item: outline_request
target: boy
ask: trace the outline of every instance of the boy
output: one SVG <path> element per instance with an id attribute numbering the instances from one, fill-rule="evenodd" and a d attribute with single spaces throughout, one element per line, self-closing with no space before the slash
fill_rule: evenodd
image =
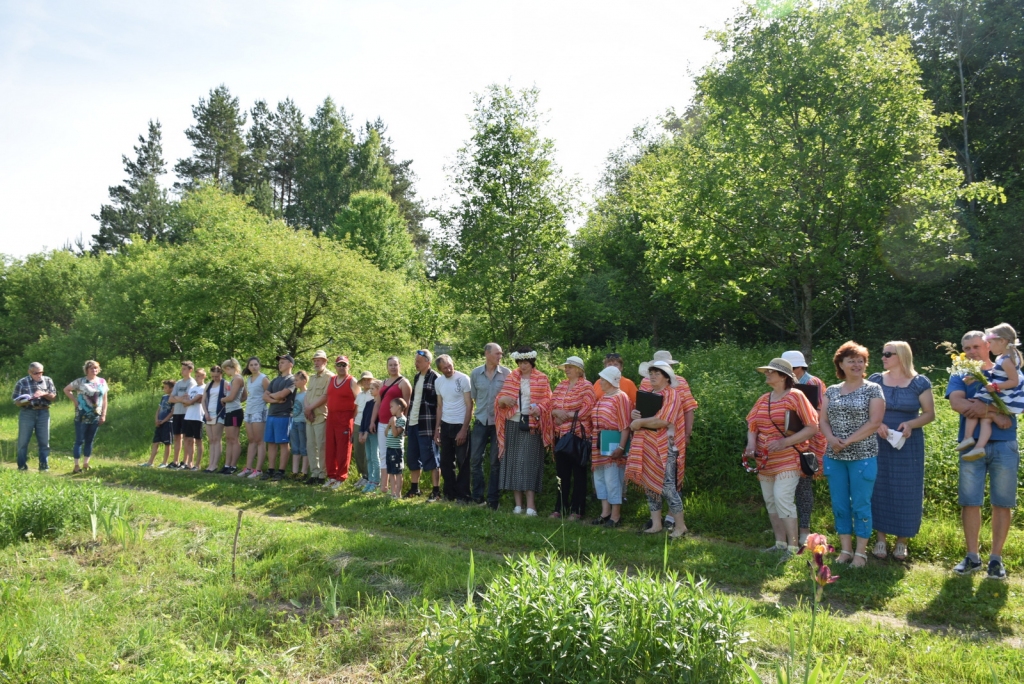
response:
<path id="1" fill-rule="evenodd" d="M 306 475 L 309 470 L 309 461 L 307 453 L 306 419 L 304 413 L 304 407 L 307 384 L 309 377 L 305 371 L 301 370 L 294 374 L 296 391 L 292 413 L 292 428 L 290 434 L 290 442 L 292 454 L 292 479 L 298 479 L 300 475 L 300 460 L 301 462 L 301 475 Z"/>
<path id="2" fill-rule="evenodd" d="M 184 419 L 187 407 L 185 403 L 188 397 L 189 390 L 196 385 L 196 381 L 191 377 L 194 367 L 193 362 L 185 360 L 181 365 L 181 379 L 175 384 L 169 401 L 173 406 L 172 428 L 173 440 L 173 459 L 168 469 L 179 469 L 179 457 L 182 445 L 184 430 Z"/>
<path id="3" fill-rule="evenodd" d="M 292 373 L 294 358 L 289 354 L 277 356 L 279 375 L 270 382 L 263 396 L 268 408 L 264 434 L 264 440 L 267 446 L 267 470 L 260 475 L 258 479 L 265 480 L 272 479 L 276 481 L 283 479 L 290 449 L 290 436 L 295 387 L 295 379 Z M 257 471 L 262 469 L 262 459 L 257 460 Z M 279 469 L 274 470 L 275 461 Z M 277 459 L 279 450 L 280 454 L 279 462 Z"/>
<path id="4" fill-rule="evenodd" d="M 196 383 L 188 389 L 186 400 L 180 402 L 186 407 L 183 422 L 184 459 L 180 468 L 186 470 L 196 471 L 202 459 L 203 443 L 202 445 L 204 416 L 206 408 L 203 404 L 205 385 L 206 371 L 203 367 L 195 370 Z"/>
<path id="5" fill-rule="evenodd" d="M 386 442 L 386 465 L 387 475 L 384 490 L 389 491 L 393 499 L 399 499 L 403 480 L 403 442 L 402 438 L 406 425 L 406 419 L 404 415 L 408 405 L 404 399 L 399 397 L 392 400 L 390 404 L 392 416 L 385 430 Z"/>
<path id="6" fill-rule="evenodd" d="M 152 467 L 160 444 L 164 444 L 164 457 L 160 468 L 166 468 L 168 463 L 172 441 L 172 429 L 171 420 L 173 415 L 170 397 L 175 385 L 174 381 L 164 379 L 162 383 L 163 393 L 155 417 L 155 429 L 149 462 L 140 465 L 144 467 Z"/>

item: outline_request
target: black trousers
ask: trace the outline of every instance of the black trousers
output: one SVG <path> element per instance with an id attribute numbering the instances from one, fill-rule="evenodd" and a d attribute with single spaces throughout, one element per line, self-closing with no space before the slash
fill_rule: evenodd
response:
<path id="1" fill-rule="evenodd" d="M 567 457 L 555 454 L 556 472 L 559 479 L 555 510 L 564 516 L 574 513 L 582 517 L 585 513 L 588 484 L 591 474 L 589 468 L 580 467 Z"/>
<path id="2" fill-rule="evenodd" d="M 453 424 L 440 422 L 440 439 L 441 475 L 443 479 L 443 495 L 448 500 L 460 500 L 467 501 L 470 497 L 470 473 L 469 450 L 470 442 L 468 429 L 466 439 L 462 445 L 456 444 L 456 437 L 462 428 L 462 424 Z"/>

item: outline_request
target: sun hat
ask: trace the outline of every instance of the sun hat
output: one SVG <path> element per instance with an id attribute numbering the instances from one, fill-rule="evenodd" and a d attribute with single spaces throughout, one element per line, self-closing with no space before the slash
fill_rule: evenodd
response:
<path id="1" fill-rule="evenodd" d="M 642 374 L 647 375 L 651 369 L 656 368 L 663 371 L 669 376 L 670 386 L 674 388 L 678 386 L 678 379 L 670 363 L 666 360 L 656 360 L 649 363 L 645 363 L 641 364 Z"/>
<path id="2" fill-rule="evenodd" d="M 322 359 L 326 360 L 328 358 L 326 352 L 323 350 L 317 350 L 314 354 L 312 358 L 314 359 Z"/>
<path id="3" fill-rule="evenodd" d="M 605 367 L 599 374 L 599 377 L 605 380 L 616 388 L 620 388 L 621 371 L 614 366 Z"/>
<path id="4" fill-rule="evenodd" d="M 664 350 L 660 350 L 655 352 L 653 356 L 653 361 L 664 361 L 671 365 L 675 365 L 681 362 L 672 359 L 672 354 L 668 351 Z"/>
<path id="5" fill-rule="evenodd" d="M 810 365 L 806 361 L 804 355 L 799 351 L 787 351 L 782 354 L 781 358 L 786 361 L 794 368 L 802 367 L 806 368 Z"/>
<path id="6" fill-rule="evenodd" d="M 365 380 L 373 380 L 375 379 L 371 371 L 363 371 L 360 377 L 360 381 Z"/>
<path id="7" fill-rule="evenodd" d="M 566 366 L 573 366 L 578 368 L 581 370 L 585 370 L 584 362 L 580 357 L 576 356 L 569 356 L 563 364 L 559 365 L 559 368 L 565 370 Z"/>
<path id="8" fill-rule="evenodd" d="M 756 368 L 759 372 L 764 373 L 768 370 L 772 370 L 783 374 L 795 380 L 795 376 L 792 369 L 792 365 L 786 360 L 782 358 L 775 358 L 770 361 L 768 365 Z"/>

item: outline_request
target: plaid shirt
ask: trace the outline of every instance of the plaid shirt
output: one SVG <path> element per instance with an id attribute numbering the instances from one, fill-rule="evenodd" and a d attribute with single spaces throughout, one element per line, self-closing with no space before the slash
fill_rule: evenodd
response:
<path id="1" fill-rule="evenodd" d="M 432 436 L 436 425 L 437 397 L 435 387 L 435 382 L 439 375 L 431 368 L 423 379 L 422 386 L 422 397 L 419 408 L 417 427 L 426 428 Z M 418 378 L 414 378 L 412 382 L 413 388 L 409 403 L 411 407 L 415 399 L 416 386 Z"/>
<path id="2" fill-rule="evenodd" d="M 47 394 L 56 394 L 56 390 L 53 382 L 51 378 L 45 375 L 38 381 L 33 380 L 31 376 L 26 376 L 20 379 L 16 384 L 12 397 L 13 400 L 22 395 L 33 395 L 37 390 L 41 390 Z M 48 408 L 51 404 L 51 400 L 42 398 L 34 400 L 33 408 Z"/>

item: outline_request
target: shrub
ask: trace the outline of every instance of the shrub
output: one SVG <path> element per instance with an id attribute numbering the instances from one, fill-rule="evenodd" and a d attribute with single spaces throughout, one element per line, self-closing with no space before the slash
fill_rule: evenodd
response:
<path id="1" fill-rule="evenodd" d="M 115 501 L 114 494 L 100 485 L 87 481 L 71 483 L 47 477 L 40 477 L 5 469 L 0 472 L 0 548 L 28 539 L 28 535 L 36 539 L 54 537 L 67 530 L 80 529 L 89 527 L 89 510 L 95 500 L 102 505 Z"/>
<path id="2" fill-rule="evenodd" d="M 424 634 L 426 644 L 418 662 L 429 680 L 474 683 L 515 681 L 604 682 L 734 682 L 742 672 L 737 650 L 747 639 L 740 630 L 747 616 L 745 607 L 709 589 L 705 582 L 670 574 L 663 578 L 645 572 L 630 576 L 612 570 L 601 557 L 584 563 L 548 556 L 541 560 L 532 555 L 509 562 L 511 572 L 491 582 L 480 603 L 444 608 L 435 605 Z"/>

